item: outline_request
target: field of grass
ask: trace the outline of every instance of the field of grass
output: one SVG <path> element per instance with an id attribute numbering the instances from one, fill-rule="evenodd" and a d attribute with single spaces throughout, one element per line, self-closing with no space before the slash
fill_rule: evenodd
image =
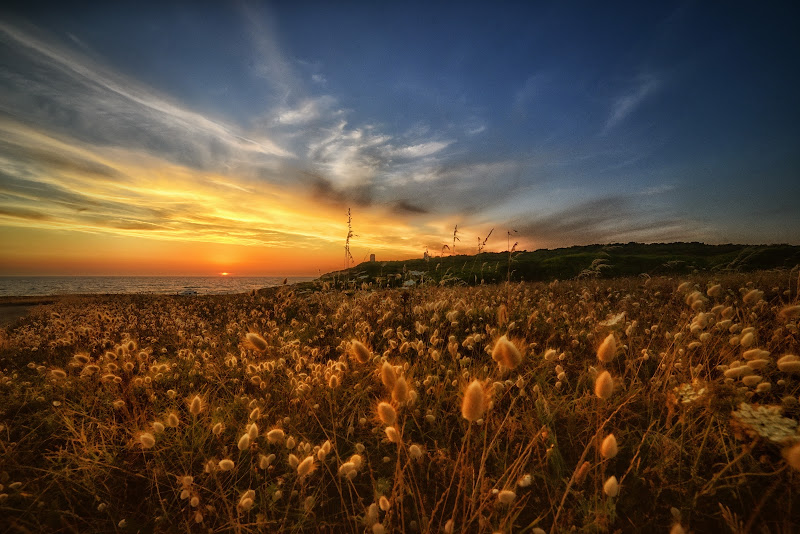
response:
<path id="1" fill-rule="evenodd" d="M 133 295 L 60 298 L 0 330 L 0 529 L 15 532 L 444 532 L 667 532 L 800 533 L 800 357 L 798 272 L 781 270 L 739 274 L 639 277 L 448 287 L 433 285 L 402 289 L 337 290 L 330 282 L 305 293 L 289 286 L 250 295 L 191 297 Z"/>

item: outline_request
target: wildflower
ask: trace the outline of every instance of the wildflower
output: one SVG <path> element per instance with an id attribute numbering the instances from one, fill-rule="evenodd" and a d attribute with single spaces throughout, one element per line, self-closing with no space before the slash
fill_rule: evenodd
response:
<path id="1" fill-rule="evenodd" d="M 249 433 L 244 433 L 246 434 L 242 435 L 237 444 L 237 446 L 240 451 L 244 451 L 250 448 L 250 437 Z"/>
<path id="2" fill-rule="evenodd" d="M 745 433 L 753 437 L 759 436 L 774 443 L 784 443 L 796 437 L 797 421 L 780 416 L 780 406 L 754 406 L 744 402 L 739 405 L 739 410 L 732 412 L 732 417 L 741 426 Z"/>
<path id="3" fill-rule="evenodd" d="M 218 464 L 219 468 L 223 471 L 228 471 L 233 469 L 235 465 L 235 464 L 232 460 L 228 459 L 223 459 Z"/>
<path id="4" fill-rule="evenodd" d="M 381 496 L 378 503 L 381 510 L 385 512 L 390 510 L 391 506 L 390 502 L 385 496 Z"/>

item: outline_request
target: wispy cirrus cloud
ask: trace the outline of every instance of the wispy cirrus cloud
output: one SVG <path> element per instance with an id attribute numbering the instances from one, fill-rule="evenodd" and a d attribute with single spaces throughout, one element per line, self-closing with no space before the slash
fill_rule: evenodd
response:
<path id="1" fill-rule="evenodd" d="M 628 90 L 617 96 L 612 105 L 610 114 L 605 124 L 604 132 L 611 130 L 630 115 L 647 99 L 656 93 L 663 83 L 660 78 L 652 74 L 642 74 L 632 83 Z"/>

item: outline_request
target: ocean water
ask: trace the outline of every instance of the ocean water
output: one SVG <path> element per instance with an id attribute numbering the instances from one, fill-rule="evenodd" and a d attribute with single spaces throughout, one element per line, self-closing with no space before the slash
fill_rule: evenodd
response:
<path id="1" fill-rule="evenodd" d="M 0 296 L 38 296 L 76 294 L 175 294 L 185 291 L 195 291 L 198 295 L 244 293 L 256 289 L 281 285 L 286 278 L 289 284 L 313 280 L 314 277 L 257 277 L 222 276 L 200 277 L 160 276 L 0 276 Z"/>

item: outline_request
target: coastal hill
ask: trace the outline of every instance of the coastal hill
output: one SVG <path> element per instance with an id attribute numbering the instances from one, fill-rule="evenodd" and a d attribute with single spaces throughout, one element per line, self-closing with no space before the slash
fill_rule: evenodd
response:
<path id="1" fill-rule="evenodd" d="M 367 261 L 350 268 L 325 274 L 320 280 L 337 286 L 370 284 L 384 287 L 413 286 L 421 283 L 471 285 L 507 281 L 545 281 L 592 277 L 683 275 L 699 272 L 715 273 L 747 272 L 756 270 L 791 269 L 800 265 L 800 246 L 784 245 L 739 245 L 735 244 L 709 245 L 695 242 L 645 244 L 637 243 L 578 246 L 548 250 L 501 252 L 484 252 L 473 255 L 450 255 L 398 261 Z"/>

